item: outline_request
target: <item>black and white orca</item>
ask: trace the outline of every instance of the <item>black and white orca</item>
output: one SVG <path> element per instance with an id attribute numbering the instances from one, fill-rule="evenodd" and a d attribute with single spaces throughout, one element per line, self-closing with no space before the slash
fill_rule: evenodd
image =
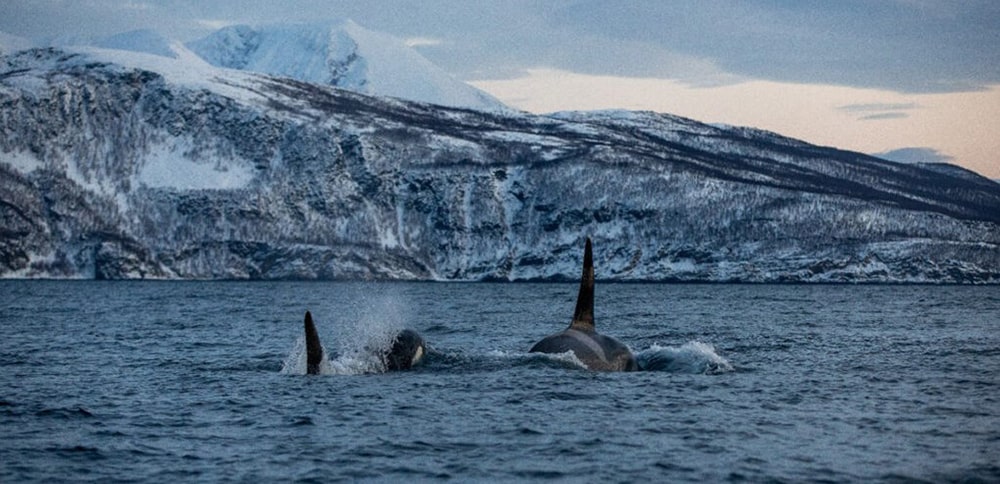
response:
<path id="1" fill-rule="evenodd" d="M 396 334 L 391 347 L 382 351 L 378 356 L 385 365 L 386 371 L 396 371 L 409 369 L 420 362 L 426 353 L 426 344 L 421 335 L 412 329 L 405 329 Z M 307 374 L 319 374 L 324 352 L 310 312 L 306 311 L 304 325 L 306 341 L 307 365 Z"/>
<path id="2" fill-rule="evenodd" d="M 587 237 L 585 246 L 584 261 L 579 292 L 575 311 L 572 321 L 566 330 L 547 336 L 532 347 L 529 352 L 558 354 L 570 351 L 589 369 L 600 371 L 635 371 L 639 369 L 636 359 L 628 347 L 614 338 L 597 333 L 594 321 L 594 283 L 595 283 L 591 240 Z"/>

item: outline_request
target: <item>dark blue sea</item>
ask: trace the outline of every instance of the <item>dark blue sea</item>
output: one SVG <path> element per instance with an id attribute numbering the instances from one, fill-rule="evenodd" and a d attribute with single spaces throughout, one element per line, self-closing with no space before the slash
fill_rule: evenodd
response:
<path id="1" fill-rule="evenodd" d="M 1000 482 L 1000 287 L 916 286 L 597 284 L 597 329 L 628 344 L 650 371 L 611 374 L 587 371 L 570 358 L 526 353 L 535 341 L 566 326 L 574 308 L 577 284 L 1 281 L 0 286 L 0 482 L 116 481 L 121 482 L 531 481 L 632 482 Z M 379 373 L 364 351 L 385 332 L 405 326 L 420 330 L 432 348 L 426 362 L 411 372 Z M 330 356 L 322 375 L 304 376 L 302 316 L 309 309 Z"/>

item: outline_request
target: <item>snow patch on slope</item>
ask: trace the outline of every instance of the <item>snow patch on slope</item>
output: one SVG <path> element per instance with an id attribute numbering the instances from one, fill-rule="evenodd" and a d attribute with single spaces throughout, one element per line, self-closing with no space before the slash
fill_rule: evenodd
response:
<path id="1" fill-rule="evenodd" d="M 21 150 L 15 150 L 11 152 L 0 152 L 0 162 L 6 163 L 23 174 L 29 174 L 39 169 L 44 167 L 44 163 L 34 154 Z"/>
<path id="2" fill-rule="evenodd" d="M 183 156 L 182 152 L 175 148 L 159 145 L 150 151 L 144 160 L 144 164 L 135 178 L 139 183 L 150 188 L 165 188 L 181 190 L 214 189 L 237 189 L 247 187 L 254 176 L 253 168 L 237 162 L 223 162 L 218 160 L 202 163 Z"/>

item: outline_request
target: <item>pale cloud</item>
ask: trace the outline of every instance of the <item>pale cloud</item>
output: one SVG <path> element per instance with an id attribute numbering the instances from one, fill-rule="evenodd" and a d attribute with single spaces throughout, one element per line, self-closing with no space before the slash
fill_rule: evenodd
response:
<path id="1" fill-rule="evenodd" d="M 437 46 L 443 44 L 443 42 L 441 39 L 425 37 L 412 37 L 404 40 L 405 44 L 410 47 L 414 47 Z"/>
<path id="2" fill-rule="evenodd" d="M 1000 1 L 951 1 L 921 2 L 905 1 L 839 0 L 834 2 L 747 0 L 736 2 L 693 0 L 631 0 L 627 2 L 609 2 L 605 0 L 578 0 L 549 15 L 550 24 L 582 36 L 600 37 L 610 41 L 631 41 L 698 58 L 710 59 L 726 71 L 743 77 L 789 83 L 844 85 L 914 93 L 949 92 L 980 89 L 1000 82 L 1000 37 L 996 36 L 1000 15 Z M 630 77 L 671 77 L 648 72 L 647 65 L 633 63 L 620 72 L 592 70 L 596 67 L 607 68 L 591 59 L 591 63 L 556 64 L 548 61 L 545 65 L 578 72 L 624 75 Z"/>
<path id="3" fill-rule="evenodd" d="M 198 19 L 194 21 L 198 25 L 205 28 L 215 30 L 221 29 L 238 23 L 233 21 L 228 20 L 216 19 Z"/>
<path id="4" fill-rule="evenodd" d="M 728 77 L 772 80 L 776 82 L 845 85 L 917 93 L 975 90 L 1000 83 L 1000 2 L 985 0 L 839 0 L 834 2 L 749 0 L 734 2 L 695 0 L 634 0 L 614 2 L 603 0 L 516 0 L 471 2 L 464 0 L 397 0 L 377 2 L 350 0 L 297 0 L 293 3 L 255 0 L 0 0 L 0 30 L 34 40 L 64 36 L 106 36 L 137 29 L 153 29 L 187 41 L 204 36 L 206 28 L 198 18 L 249 24 L 324 21 L 348 18 L 371 30 L 385 32 L 423 47 L 429 59 L 462 79 L 473 73 L 507 73 L 541 65 L 579 73 L 683 80 L 691 84 L 712 86 L 733 82 Z"/>
<path id="5" fill-rule="evenodd" d="M 916 103 L 870 103 L 866 104 L 855 104 L 840 106 L 839 109 L 850 112 L 860 112 L 864 113 L 888 111 L 902 111 L 915 109 L 919 107 Z"/>
<path id="6" fill-rule="evenodd" d="M 858 120 L 865 121 L 874 121 L 905 118 L 909 116 L 906 112 L 885 112 L 884 113 L 880 113 L 865 115 L 858 118 Z"/>
<path id="7" fill-rule="evenodd" d="M 814 143 L 867 153 L 883 152 L 907 146 L 925 146 L 972 170 L 992 178 L 1000 178 L 1000 123 L 1000 84 L 980 91 L 934 94 L 899 93 L 891 91 L 816 84 L 801 84 L 756 80 L 715 87 L 693 87 L 678 80 L 588 75 L 553 69 L 530 69 L 526 75 L 515 79 L 472 82 L 479 88 L 518 108 L 539 113 L 567 110 L 583 110 L 620 108 L 671 113 L 703 121 L 763 128 Z M 876 123 L 858 119 L 859 113 L 874 116 L 894 112 L 904 115 L 881 116 Z M 884 113 L 874 112 L 883 108 L 896 109 Z"/>
<path id="8" fill-rule="evenodd" d="M 909 116 L 908 111 L 915 109 L 919 107 L 916 103 L 878 103 L 856 104 L 847 105 L 838 107 L 838 109 L 851 113 L 856 113 L 859 115 L 857 119 L 863 121 L 875 121 L 904 118 Z"/>

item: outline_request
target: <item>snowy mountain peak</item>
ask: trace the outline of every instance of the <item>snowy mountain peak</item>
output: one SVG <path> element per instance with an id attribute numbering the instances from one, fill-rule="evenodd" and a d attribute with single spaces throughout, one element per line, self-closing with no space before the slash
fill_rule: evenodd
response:
<path id="1" fill-rule="evenodd" d="M 102 39 L 92 44 L 96 47 L 110 49 L 123 50 L 156 55 L 172 58 L 178 58 L 179 56 L 176 47 L 172 41 L 153 30 L 143 29 L 116 34 Z"/>
<path id="2" fill-rule="evenodd" d="M 330 85 L 369 94 L 388 96 L 448 106 L 494 111 L 510 109 L 488 94 L 454 78 L 397 38 L 362 28 L 350 20 L 335 23 L 283 24 L 256 27 L 243 25 L 225 27 L 202 39 L 188 43 L 188 48 L 212 64 L 221 67 L 251 71 L 291 78 L 306 82 Z"/>
<path id="3" fill-rule="evenodd" d="M 62 49 L 75 50 L 90 48 L 98 48 L 102 49 L 152 55 L 167 58 L 177 59 L 189 53 L 183 44 L 165 36 L 153 29 L 139 29 L 102 37 L 95 37 L 83 35 L 64 35 L 40 40 L 37 46 L 54 47 Z M 16 50 L 23 50 L 34 46 L 30 45 Z"/>

